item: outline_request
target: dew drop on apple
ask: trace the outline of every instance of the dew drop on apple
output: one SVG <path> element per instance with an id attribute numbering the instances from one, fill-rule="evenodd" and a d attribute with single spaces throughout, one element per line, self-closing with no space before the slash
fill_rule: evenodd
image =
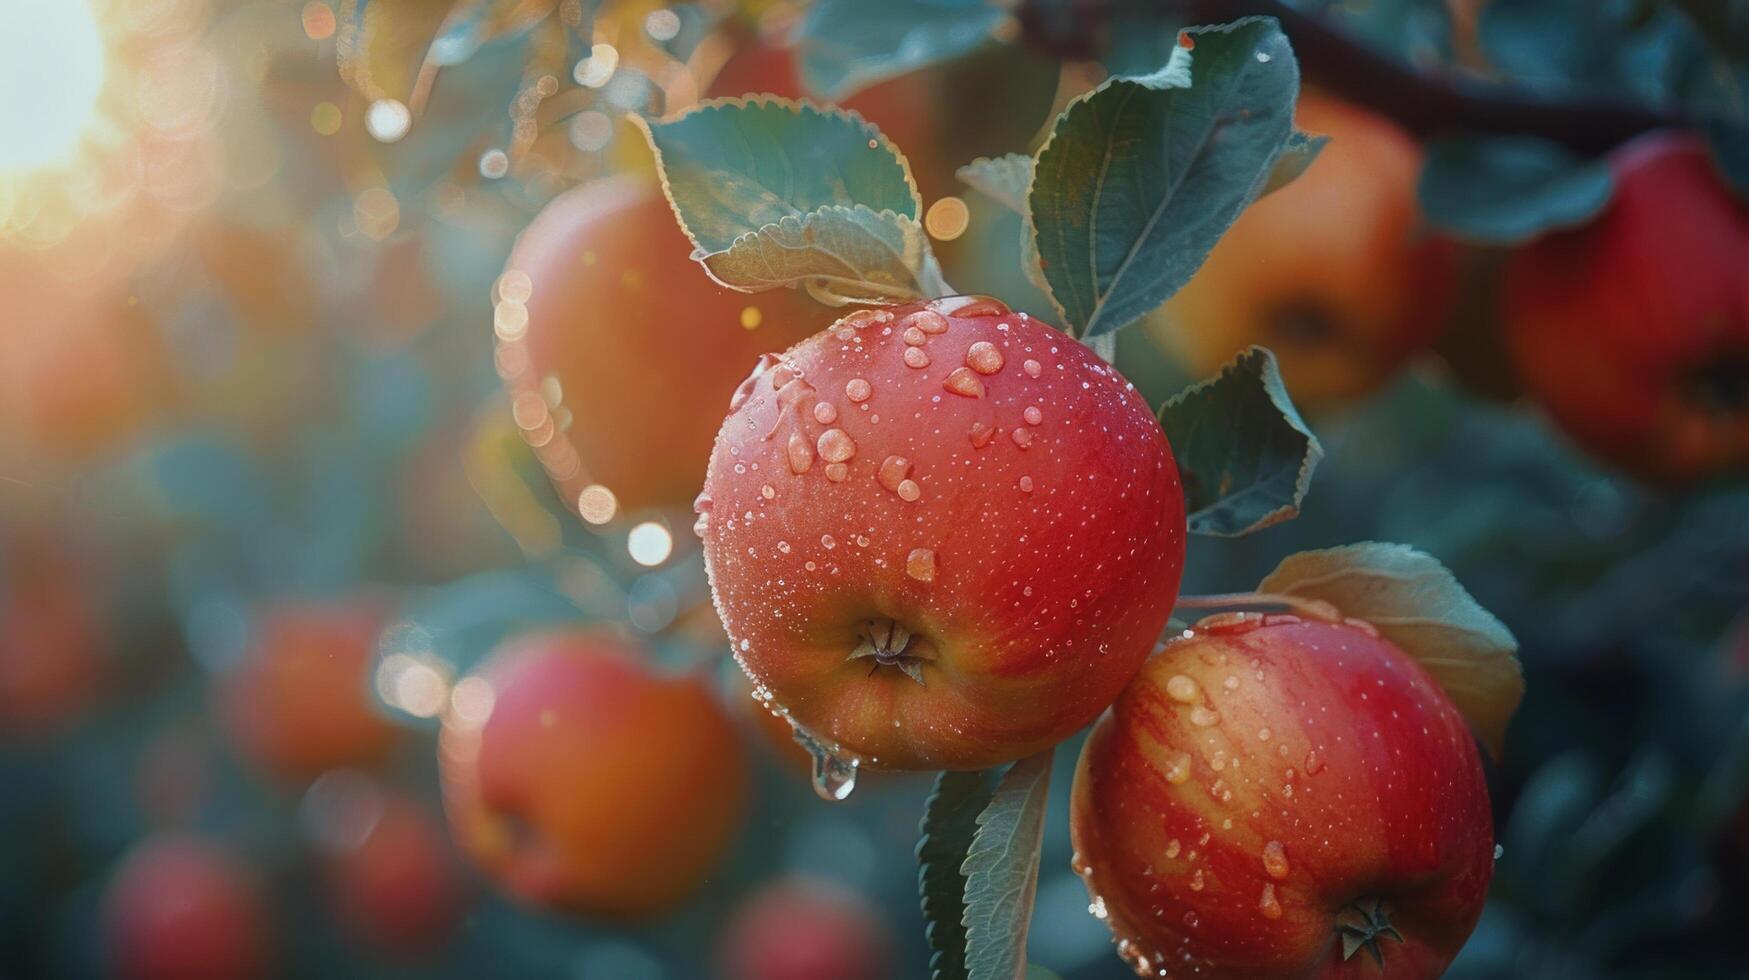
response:
<path id="1" fill-rule="evenodd" d="M 854 378 L 847 382 L 845 388 L 846 396 L 852 403 L 861 403 L 867 401 L 872 395 L 872 386 L 867 380 L 860 378 Z"/>
<path id="2" fill-rule="evenodd" d="M 969 348 L 966 355 L 966 365 L 979 374 L 984 375 L 992 375 L 1000 371 L 1004 364 L 1004 357 L 995 345 L 987 341 L 978 341 Z"/>
<path id="3" fill-rule="evenodd" d="M 1028 376 L 1032 378 L 1038 378 L 1042 372 L 1042 366 L 1039 361 L 1032 359 L 1028 359 L 1023 362 L 1023 369 Z"/>
<path id="4" fill-rule="evenodd" d="M 834 405 L 825 401 L 817 401 L 812 413 L 816 421 L 823 425 L 829 425 L 836 420 L 838 413 Z"/>
<path id="5" fill-rule="evenodd" d="M 926 367 L 930 364 L 930 359 L 927 353 L 920 347 L 907 347 L 903 355 L 903 360 L 906 365 L 914 369 L 920 369 Z"/>
<path id="6" fill-rule="evenodd" d="M 1168 762 L 1164 773 L 1169 783 L 1176 785 L 1186 783 L 1191 773 L 1191 761 L 1188 753 L 1178 751 Z"/>
<path id="7" fill-rule="evenodd" d="M 830 428 L 821 433 L 817 442 L 816 448 L 821 458 L 830 463 L 843 463 L 855 455 L 857 448 L 850 436 L 841 428 Z"/>
<path id="8" fill-rule="evenodd" d="M 1024 420 L 1030 425 L 1036 426 L 1042 424 L 1043 418 L 1041 409 L 1037 406 L 1027 406 L 1023 412 Z"/>
<path id="9" fill-rule="evenodd" d="M 1279 919 L 1282 915 L 1282 908 L 1276 896 L 1274 882 L 1269 882 L 1264 884 L 1259 903 L 1259 911 L 1266 919 Z"/>
<path id="10" fill-rule="evenodd" d="M 1191 711 L 1190 718 L 1191 722 L 1200 727 L 1207 727 L 1216 724 L 1219 719 L 1218 713 L 1202 705 L 1198 705 Z"/>
<path id="11" fill-rule="evenodd" d="M 1176 837 L 1169 841 L 1165 854 L 1168 859 L 1176 859 L 1181 852 L 1182 847 L 1181 843 Z"/>
<path id="12" fill-rule="evenodd" d="M 1289 872 L 1289 865 L 1283 844 L 1277 840 L 1271 840 L 1265 846 L 1262 853 L 1262 858 L 1264 867 L 1269 876 L 1278 880 L 1285 879 Z"/>
<path id="13" fill-rule="evenodd" d="M 1188 704 L 1196 701 L 1199 694 L 1199 688 L 1195 680 L 1184 674 L 1176 674 L 1169 678 L 1166 686 L 1168 694 L 1175 701 Z"/>
<path id="14" fill-rule="evenodd" d="M 1199 892 L 1203 890 L 1206 884 L 1204 871 L 1200 868 L 1194 871 L 1190 884 L 1191 891 Z"/>
<path id="15" fill-rule="evenodd" d="M 906 570 L 908 576 L 920 582 L 932 582 L 936 574 L 936 555 L 932 549 L 924 548 L 915 548 L 907 555 Z"/>
<path id="16" fill-rule="evenodd" d="M 860 760 L 839 753 L 797 723 L 792 717 L 790 721 L 794 738 L 812 757 L 812 784 L 816 794 L 825 800 L 835 802 L 847 799 L 855 789 Z"/>

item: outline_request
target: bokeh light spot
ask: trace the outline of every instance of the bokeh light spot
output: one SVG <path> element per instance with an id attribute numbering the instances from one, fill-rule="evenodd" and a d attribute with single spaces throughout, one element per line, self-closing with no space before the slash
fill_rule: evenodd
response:
<path id="1" fill-rule="evenodd" d="M 648 567 L 652 567 L 662 564 L 671 555 L 673 544 L 672 535 L 662 524 L 652 521 L 647 521 L 634 526 L 628 535 L 627 546 L 628 554 L 639 564 Z"/>
<path id="2" fill-rule="evenodd" d="M 0 97 L 0 170 L 30 170 L 70 158 L 95 117 L 106 70 L 104 43 L 88 0 L 8 0 L 0 5 L 0 93 L 9 93 Z"/>

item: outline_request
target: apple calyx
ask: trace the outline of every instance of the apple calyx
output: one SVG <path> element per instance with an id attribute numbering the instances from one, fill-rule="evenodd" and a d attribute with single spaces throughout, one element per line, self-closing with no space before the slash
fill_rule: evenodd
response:
<path id="1" fill-rule="evenodd" d="M 1351 959 L 1358 950 L 1365 949 L 1382 971 L 1384 964 L 1384 954 L 1380 942 L 1380 938 L 1388 938 L 1402 944 L 1405 940 L 1390 922 L 1381 898 L 1359 899 L 1339 910 L 1335 931 L 1342 940 L 1343 961 Z"/>
<path id="2" fill-rule="evenodd" d="M 896 621 L 888 618 L 864 622 L 860 635 L 860 641 L 846 659 L 871 658 L 874 662 L 870 670 L 870 676 L 883 667 L 896 668 L 921 685 L 927 686 L 922 673 L 922 664 L 934 660 L 936 655 L 933 644 Z"/>

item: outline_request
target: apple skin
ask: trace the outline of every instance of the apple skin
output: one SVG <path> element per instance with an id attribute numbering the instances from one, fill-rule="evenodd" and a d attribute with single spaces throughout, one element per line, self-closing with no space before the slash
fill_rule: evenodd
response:
<path id="1" fill-rule="evenodd" d="M 406 957 L 428 956 L 437 953 L 460 926 L 466 907 L 466 896 L 455 854 L 443 826 L 415 799 L 396 793 L 385 793 L 366 833 L 351 846 L 330 854 L 326 862 L 328 881 L 339 918 L 355 933 L 383 952 Z"/>
<path id="2" fill-rule="evenodd" d="M 484 719 L 452 710 L 445 719 L 439 747 L 440 772 L 451 829 L 461 847 L 500 887 L 525 903 L 619 922 L 647 919 L 669 911 L 692 894 L 727 854 L 739 828 L 748 793 L 747 759 L 733 722 L 705 683 L 692 677 L 663 677 L 640 662 L 640 651 L 607 634 L 576 631 L 525 634 L 508 641 L 471 675 L 493 693 Z"/>
<path id="3" fill-rule="evenodd" d="M 499 332 L 497 367 L 511 394 L 517 422 L 569 506 L 576 507 L 578 492 L 592 483 L 608 486 L 627 513 L 653 507 L 684 507 L 698 493 L 717 418 L 751 360 L 804 338 L 830 319 L 828 310 L 794 290 L 778 290 L 754 296 L 715 284 L 690 256 L 692 248 L 659 190 L 628 176 L 592 182 L 554 198 L 520 235 L 508 263 L 508 273 L 528 276 L 525 332 Z M 757 311 L 757 328 L 745 328 L 744 311 Z M 499 299 L 500 320 L 506 315 L 507 300 Z"/>
<path id="4" fill-rule="evenodd" d="M 1249 206 L 1217 244 L 1192 280 L 1147 321 L 1147 330 L 1160 346 L 1176 353 L 1196 376 L 1213 375 L 1244 347 L 1259 343 L 1275 352 L 1295 403 L 1310 410 L 1328 409 L 1371 392 L 1393 376 L 1410 355 L 1434 342 L 1449 316 L 1456 293 L 1458 267 L 1452 243 L 1422 233 L 1416 195 L 1423 150 L 1391 121 L 1310 89 L 1302 94 L 1295 120 L 1304 131 L 1333 137 L 1301 177 Z"/>
<path id="5" fill-rule="evenodd" d="M 385 619 L 385 605 L 374 596 L 306 603 L 288 602 L 267 607 L 260 611 L 254 637 L 241 659 L 214 682 L 218 714 L 244 759 L 259 771 L 292 784 L 305 784 L 328 769 L 348 766 L 369 767 L 383 762 L 394 750 L 400 733 L 373 703 L 368 686 L 377 638 Z"/>
<path id="6" fill-rule="evenodd" d="M 1610 162 L 1617 181 L 1616 196 L 1597 220 L 1584 228 L 1552 233 L 1518 250 L 1508 264 L 1504 281 L 1508 348 L 1525 386 L 1574 440 L 1590 452 L 1656 483 L 1683 483 L 1749 465 L 1749 272 L 1749 205 L 1733 196 L 1719 178 L 1699 137 L 1660 132 L 1624 147 Z M 1710 397 L 1703 381 L 1714 380 Z"/>
<path id="7" fill-rule="evenodd" d="M 1080 870 L 1131 966 L 1196 964 L 1201 978 L 1348 977 L 1426 978 L 1439 976 L 1476 925 L 1492 874 L 1494 842 L 1488 793 L 1474 740 L 1443 690 L 1419 665 L 1361 621 L 1322 622 L 1285 615 L 1233 614 L 1205 620 L 1156 654 L 1088 737 L 1072 789 L 1071 834 Z M 1380 899 L 1404 942 L 1382 939 L 1383 972 L 1363 950 L 1344 963 L 1335 923 L 1350 902 Z"/>
<path id="8" fill-rule="evenodd" d="M 719 971 L 724 980 L 883 980 L 893 975 L 890 952 L 895 942 L 873 908 L 857 896 L 830 882 L 798 876 L 771 882 L 744 899 L 734 911 L 718 942 Z"/>
<path id="9" fill-rule="evenodd" d="M 270 909 L 255 875 L 226 850 L 210 840 L 168 832 L 145 839 L 129 852 L 104 890 L 101 902 L 102 933 L 111 975 L 128 980 L 258 980 L 272 973 L 273 947 Z"/>
<path id="10" fill-rule="evenodd" d="M 1185 547 L 1184 502 L 1175 463 L 1160 424 L 1130 384 L 1078 342 L 994 300 L 961 297 L 852 314 L 757 370 L 738 394 L 712 454 L 698 525 L 717 609 L 757 693 L 830 746 L 874 769 L 979 769 L 1045 749 L 1094 720 L 1145 660 L 1175 600 Z M 921 684 L 899 665 L 852 657 L 873 622 L 910 629 Z M 987 375 L 967 363 L 981 354 Z"/>

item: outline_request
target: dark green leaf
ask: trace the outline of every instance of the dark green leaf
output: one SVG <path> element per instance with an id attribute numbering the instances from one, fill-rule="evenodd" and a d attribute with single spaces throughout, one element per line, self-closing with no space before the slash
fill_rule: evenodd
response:
<path id="1" fill-rule="evenodd" d="M 1524 694 L 1523 670 L 1516 656 L 1517 641 L 1502 622 L 1481 606 L 1436 558 L 1405 545 L 1363 541 L 1358 544 L 1291 555 L 1263 580 L 1258 591 L 1320 599 L 1333 605 L 1345 615 L 1362 618 L 1417 661 L 1438 681 L 1484 745 L 1497 759 L 1502 752 L 1506 727 Z"/>
<path id="2" fill-rule="evenodd" d="M 978 829 L 978 817 L 990 803 L 998 782 L 998 769 L 975 772 L 942 772 L 927 802 L 916 852 L 920 867 L 919 885 L 927 938 L 932 950 L 931 975 L 935 980 L 962 980 L 965 976 L 966 931 L 962 920 L 965 902 L 966 877 L 961 869 Z"/>
<path id="3" fill-rule="evenodd" d="M 962 867 L 965 877 L 966 977 L 970 980 L 1010 980 L 1020 974 L 1026 962 L 1026 942 L 1035 898 L 1053 752 L 1048 750 L 1016 763 L 1006 772 L 989 805 L 977 818 L 978 830 Z"/>
<path id="4" fill-rule="evenodd" d="M 1705 132 L 1716 163 L 1727 182 L 1741 198 L 1749 199 L 1749 123 L 1715 123 L 1705 127 Z"/>
<path id="5" fill-rule="evenodd" d="M 1193 275 L 1219 237 L 1263 188 L 1290 133 L 1300 74 L 1292 50 L 1273 19 L 1251 18 L 1227 26 L 1193 30 L 1194 52 L 1179 48 L 1164 69 L 1146 77 L 1113 79 L 1072 103 L 1054 125 L 1049 139 L 1040 152 L 1029 204 L 1044 274 L 1068 327 L 1085 337 L 1120 329 L 1161 304 Z"/>
<path id="6" fill-rule="evenodd" d="M 1299 416 L 1283 385 L 1273 352 L 1259 346 L 1245 350 L 1217 376 L 1194 385 L 1170 399 L 1161 409 L 1161 420 L 1178 462 L 1185 488 L 1191 532 L 1229 537 L 1247 534 L 1297 516 L 1313 471 L 1324 453 L 1319 442 Z"/>
<path id="7" fill-rule="evenodd" d="M 860 0 L 815 0 L 804 18 L 798 38 L 803 83 L 807 90 L 829 100 L 838 101 L 869 85 L 966 53 L 980 45 L 1005 16 L 1003 8 L 990 0 L 884 0 L 879 4 Z"/>
<path id="8" fill-rule="evenodd" d="M 1423 211 L 1432 224 L 1466 239 L 1493 244 L 1512 244 L 1525 241 L 1547 230 L 1583 224 L 1604 207 L 1613 192 L 1613 180 L 1605 161 L 1580 158 L 1557 144 L 1534 137 L 1495 137 L 1487 138 L 1452 138 L 1431 145 L 1418 190 Z"/>

